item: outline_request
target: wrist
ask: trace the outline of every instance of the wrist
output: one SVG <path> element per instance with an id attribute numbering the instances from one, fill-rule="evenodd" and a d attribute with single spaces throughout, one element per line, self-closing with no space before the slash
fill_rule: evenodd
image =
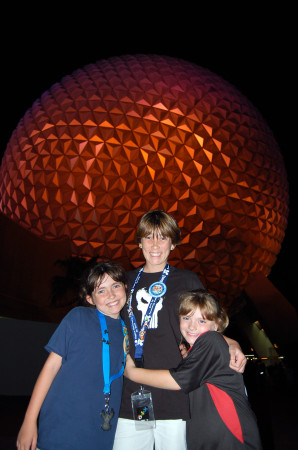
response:
<path id="1" fill-rule="evenodd" d="M 33 411 L 27 410 L 24 417 L 24 423 L 32 425 L 33 424 L 37 424 L 38 414 L 37 414 Z"/>

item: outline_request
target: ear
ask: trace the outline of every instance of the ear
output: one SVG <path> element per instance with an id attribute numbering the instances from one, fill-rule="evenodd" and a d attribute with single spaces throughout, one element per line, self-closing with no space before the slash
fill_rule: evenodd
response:
<path id="1" fill-rule="evenodd" d="M 142 249 L 142 244 L 140 242 L 139 247 L 140 248 Z"/>
<path id="2" fill-rule="evenodd" d="M 171 250 L 174 250 L 176 246 L 177 245 L 172 244 L 171 246 Z"/>
<path id="3" fill-rule="evenodd" d="M 89 295 L 87 295 L 86 298 L 86 300 L 89 304 L 94 305 L 94 303 L 92 297 Z"/>
<path id="4" fill-rule="evenodd" d="M 219 325 L 218 323 L 214 323 L 213 331 L 218 331 Z"/>

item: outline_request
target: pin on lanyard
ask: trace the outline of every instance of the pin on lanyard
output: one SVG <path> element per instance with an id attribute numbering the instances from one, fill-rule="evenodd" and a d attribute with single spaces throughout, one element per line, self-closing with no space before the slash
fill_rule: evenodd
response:
<path id="1" fill-rule="evenodd" d="M 144 345 L 146 332 L 150 324 L 151 319 L 156 305 L 160 297 L 164 295 L 166 291 L 166 286 L 165 282 L 168 276 L 170 271 L 170 267 L 168 263 L 167 263 L 163 270 L 160 280 L 150 285 L 149 290 L 149 294 L 151 295 L 151 299 L 139 331 L 135 316 L 134 315 L 132 307 L 132 297 L 136 287 L 139 282 L 144 269 L 144 267 L 141 268 L 138 273 L 133 284 L 128 301 L 128 313 L 131 325 L 135 346 L 135 353 L 134 358 L 137 366 L 142 366 L 143 356 L 143 347 Z"/>
<path id="2" fill-rule="evenodd" d="M 114 414 L 113 408 L 112 410 L 109 405 L 110 393 L 110 387 L 112 382 L 123 374 L 124 370 L 126 352 L 124 349 L 123 362 L 120 371 L 114 375 L 110 376 L 110 351 L 109 344 L 110 346 L 108 331 L 105 316 L 101 312 L 97 310 L 97 312 L 100 324 L 102 336 L 102 362 L 104 382 L 104 386 L 103 391 L 105 399 L 105 403 L 104 410 L 101 411 L 101 416 L 103 420 L 101 427 L 104 431 L 108 431 L 111 427 L 110 422 Z M 127 330 L 124 322 L 121 317 L 120 317 L 124 339 L 127 334 Z"/>

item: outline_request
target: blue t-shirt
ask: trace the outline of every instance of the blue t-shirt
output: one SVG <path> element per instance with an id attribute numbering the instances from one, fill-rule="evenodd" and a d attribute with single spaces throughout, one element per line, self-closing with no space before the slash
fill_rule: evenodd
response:
<path id="1" fill-rule="evenodd" d="M 55 378 L 41 408 L 39 424 L 38 448 L 45 450 L 87 450 L 112 449 L 120 405 L 122 389 L 122 376 L 112 382 L 111 387 L 110 405 L 114 412 L 114 416 L 111 421 L 111 429 L 104 432 L 100 426 L 103 422 L 100 414 L 104 407 L 102 356 L 102 336 L 99 320 L 96 309 L 85 307 L 76 307 L 67 314 L 54 333 L 46 347 L 47 351 L 56 353 L 62 357 L 62 366 Z M 123 346 L 124 338 L 120 319 L 115 319 L 105 316 L 109 334 L 110 348 L 110 376 L 120 372 L 124 357 Z"/>

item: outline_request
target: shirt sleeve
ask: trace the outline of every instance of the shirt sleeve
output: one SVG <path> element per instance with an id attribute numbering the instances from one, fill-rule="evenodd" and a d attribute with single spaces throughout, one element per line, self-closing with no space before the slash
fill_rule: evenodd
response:
<path id="1" fill-rule="evenodd" d="M 194 288 L 192 289 L 205 289 L 205 288 L 199 277 L 197 275 L 197 277 Z"/>
<path id="2" fill-rule="evenodd" d="M 181 388 L 186 394 L 200 387 L 202 383 L 212 379 L 222 359 L 221 352 L 224 352 L 226 344 L 222 336 L 217 331 L 211 331 L 205 333 L 198 338 L 186 357 L 181 362 L 178 367 L 174 369 L 170 369 L 170 373 Z"/>
<path id="3" fill-rule="evenodd" d="M 46 351 L 56 353 L 64 359 L 68 358 L 67 357 L 69 343 L 71 332 L 71 324 L 74 314 L 75 314 L 73 309 L 64 317 L 59 325 L 51 337 L 49 341 L 45 347 Z"/>
<path id="4" fill-rule="evenodd" d="M 199 277 L 196 273 L 190 271 L 189 276 L 187 290 L 194 290 L 201 289 L 205 289 L 204 286 Z"/>

